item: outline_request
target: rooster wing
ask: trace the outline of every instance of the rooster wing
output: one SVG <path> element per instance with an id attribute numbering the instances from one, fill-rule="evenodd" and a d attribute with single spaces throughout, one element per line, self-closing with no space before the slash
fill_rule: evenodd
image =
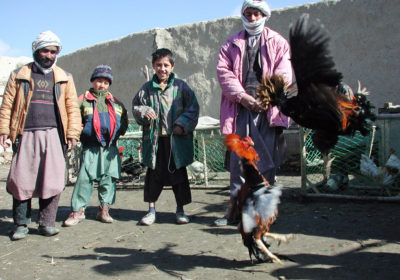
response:
<path id="1" fill-rule="evenodd" d="M 341 127 L 341 120 L 342 114 L 340 110 L 339 103 L 342 98 L 335 93 L 337 87 L 342 81 L 343 75 L 335 69 L 335 64 L 331 56 L 328 48 L 329 38 L 321 29 L 314 25 L 309 26 L 308 22 L 309 18 L 308 14 L 303 14 L 293 27 L 291 27 L 289 37 L 291 52 L 291 60 L 296 80 L 298 91 L 298 95 L 294 98 L 288 100 L 287 107 L 282 109 L 287 111 L 294 120 L 297 123 L 304 127 L 315 129 L 326 129 L 327 126 L 332 130 L 339 131 Z"/>

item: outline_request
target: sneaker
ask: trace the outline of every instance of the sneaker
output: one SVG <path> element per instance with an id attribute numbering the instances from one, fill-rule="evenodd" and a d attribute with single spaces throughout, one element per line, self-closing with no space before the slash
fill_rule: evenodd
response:
<path id="1" fill-rule="evenodd" d="M 221 218 L 220 218 L 214 221 L 213 224 L 215 226 L 222 226 L 233 225 L 237 225 L 241 222 L 239 220 L 233 219 L 229 219 L 225 217 Z"/>
<path id="2" fill-rule="evenodd" d="M 64 222 L 64 226 L 69 227 L 69 226 L 73 226 L 77 224 L 82 220 L 86 218 L 85 217 L 84 208 L 82 208 L 77 211 L 73 212 L 71 212 L 69 216 Z"/>
<path id="3" fill-rule="evenodd" d="M 41 235 L 47 236 L 51 236 L 55 235 L 59 233 L 59 230 L 57 228 L 49 226 L 40 226 L 39 225 L 38 230 Z"/>
<path id="4" fill-rule="evenodd" d="M 12 240 L 19 240 L 25 238 L 27 233 L 29 232 L 29 229 L 24 225 L 19 225 L 15 230 L 11 236 Z"/>
<path id="5" fill-rule="evenodd" d="M 180 213 L 176 213 L 176 223 L 179 224 L 186 224 L 190 222 L 189 217 L 182 212 L 178 212 Z"/>
<path id="6" fill-rule="evenodd" d="M 148 226 L 153 224 L 155 221 L 156 217 L 154 213 L 148 212 L 141 220 L 141 224 L 144 225 L 148 225 Z"/>

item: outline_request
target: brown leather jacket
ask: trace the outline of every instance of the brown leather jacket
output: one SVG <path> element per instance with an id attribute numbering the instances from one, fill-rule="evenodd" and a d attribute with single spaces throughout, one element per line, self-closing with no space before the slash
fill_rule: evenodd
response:
<path id="1" fill-rule="evenodd" d="M 12 72 L 8 81 L 4 92 L 3 101 L 0 110 L 0 135 L 7 135 L 14 144 L 18 135 L 22 135 L 24 128 L 29 105 L 33 90 L 34 83 L 31 77 L 31 72 L 32 62 L 17 69 Z M 60 116 L 63 136 L 66 145 L 68 139 L 74 139 L 79 140 L 81 129 L 81 116 L 78 104 L 77 95 L 72 75 L 66 72 L 56 65 L 53 69 L 54 73 L 55 89 L 58 111 Z"/>

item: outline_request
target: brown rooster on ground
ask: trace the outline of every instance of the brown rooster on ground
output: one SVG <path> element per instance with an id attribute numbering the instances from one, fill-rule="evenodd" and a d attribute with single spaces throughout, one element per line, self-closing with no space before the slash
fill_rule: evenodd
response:
<path id="1" fill-rule="evenodd" d="M 228 214 L 232 217 L 240 214 L 241 216 L 238 228 L 241 234 L 244 245 L 248 248 L 251 261 L 253 255 L 260 261 L 270 260 L 277 263 L 282 263 L 280 259 L 269 251 L 269 246 L 265 239 L 269 237 L 280 242 L 286 242 L 292 238 L 293 234 L 287 235 L 274 234 L 269 232 L 270 227 L 276 219 L 278 211 L 279 198 L 281 194 L 281 186 L 271 186 L 269 183 L 259 171 L 255 163 L 259 160 L 259 156 L 253 147 L 253 140 L 249 137 L 242 138 L 235 134 L 230 134 L 225 137 L 225 144 L 229 150 L 234 152 L 240 157 L 242 174 L 244 181 L 239 191 L 234 206 L 230 209 L 231 213 Z"/>

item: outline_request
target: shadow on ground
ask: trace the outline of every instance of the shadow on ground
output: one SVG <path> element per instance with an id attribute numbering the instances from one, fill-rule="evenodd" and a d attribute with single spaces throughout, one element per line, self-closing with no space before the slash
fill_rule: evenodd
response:
<path id="1" fill-rule="evenodd" d="M 348 252 L 334 256 L 330 256 L 315 254 L 296 254 L 288 255 L 291 259 L 295 261 L 296 265 L 289 267 L 282 268 L 274 270 L 271 273 L 275 275 L 284 275 L 288 279 L 363 279 L 359 275 L 364 275 L 366 279 L 391 279 L 400 272 L 398 265 L 400 261 L 400 254 L 397 253 L 370 252 L 369 249 L 374 248 L 378 249 L 388 244 L 380 241 L 366 244 Z"/>
<path id="2" fill-rule="evenodd" d="M 246 268 L 246 272 L 264 272 L 261 270 L 256 270 L 248 269 L 249 261 L 238 261 L 227 258 L 223 258 L 213 255 L 212 252 L 201 252 L 195 255 L 183 255 L 174 253 L 171 249 L 178 245 L 174 244 L 168 244 L 156 251 L 149 251 L 142 249 L 132 249 L 112 247 L 103 247 L 95 248 L 95 254 L 80 255 L 61 258 L 62 259 L 77 261 L 100 259 L 107 262 L 107 263 L 94 266 L 92 269 L 101 274 L 110 276 L 126 272 L 140 270 L 145 266 L 152 265 L 156 269 L 164 272 L 172 276 L 183 276 L 176 271 L 187 272 L 197 268 L 219 268 L 235 270 L 242 270 Z M 100 257 L 99 254 L 106 254 Z"/>

